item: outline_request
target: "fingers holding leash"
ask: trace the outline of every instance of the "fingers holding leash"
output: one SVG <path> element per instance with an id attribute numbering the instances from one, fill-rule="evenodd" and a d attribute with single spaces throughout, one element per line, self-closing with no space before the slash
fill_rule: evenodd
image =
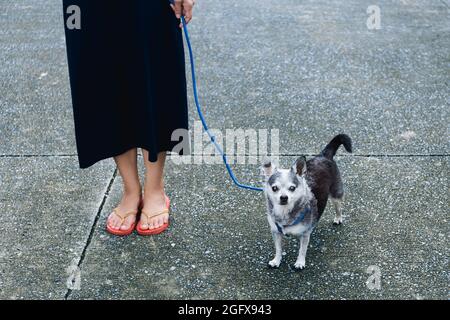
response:
<path id="1" fill-rule="evenodd" d="M 193 8 L 195 4 L 195 0 L 184 0 L 183 3 L 183 14 L 185 18 L 185 20 L 187 24 L 192 20 L 193 12 Z"/>
<path id="2" fill-rule="evenodd" d="M 183 1 L 181 0 L 174 0 L 171 6 L 177 18 L 180 19 L 181 17 L 183 5 L 182 6 Z"/>
<path id="3" fill-rule="evenodd" d="M 195 0 L 174 0 L 172 5 L 171 6 L 177 18 L 179 19 L 183 16 L 184 16 L 186 24 L 187 24 L 192 20 L 193 12 L 193 8 L 195 4 Z M 184 27 L 183 26 L 181 22 L 180 24 L 180 28 Z"/>

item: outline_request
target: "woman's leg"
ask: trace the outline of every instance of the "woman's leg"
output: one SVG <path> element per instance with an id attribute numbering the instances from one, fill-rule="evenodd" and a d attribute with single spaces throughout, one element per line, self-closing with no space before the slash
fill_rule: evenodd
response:
<path id="1" fill-rule="evenodd" d="M 114 158 L 123 182 L 123 193 L 121 201 L 118 207 L 118 212 L 124 213 L 138 209 L 139 204 L 142 192 L 138 173 L 137 162 L 137 148 L 128 151 Z M 110 227 L 117 230 L 119 229 L 126 230 L 135 222 L 136 218 L 134 215 L 128 216 L 122 223 L 121 219 L 114 214 L 110 214 L 108 221 Z"/>
<path id="2" fill-rule="evenodd" d="M 163 174 L 166 157 L 166 152 L 162 152 L 158 154 L 157 162 L 150 162 L 148 159 L 148 152 L 142 148 L 146 170 L 144 190 L 144 206 L 143 211 L 150 213 L 163 211 L 166 207 Z M 164 214 L 147 220 L 144 215 L 141 215 L 142 222 L 141 226 L 143 230 L 157 228 L 168 222 L 168 214 Z"/>

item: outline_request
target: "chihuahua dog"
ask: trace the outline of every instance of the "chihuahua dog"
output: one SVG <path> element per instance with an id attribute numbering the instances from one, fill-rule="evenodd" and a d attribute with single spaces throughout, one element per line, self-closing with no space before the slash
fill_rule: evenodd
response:
<path id="1" fill-rule="evenodd" d="M 329 196 L 334 204 L 336 214 L 334 220 L 334 224 L 342 224 L 341 204 L 344 194 L 342 180 L 337 165 L 333 159 L 340 145 L 344 145 L 347 152 L 352 152 L 352 143 L 350 137 L 344 134 L 339 134 L 327 145 L 319 155 L 307 161 L 305 157 L 300 157 L 290 169 L 278 169 L 269 158 L 265 160 L 262 167 L 262 172 L 265 178 L 264 190 L 267 201 L 268 220 L 275 244 L 275 258 L 268 263 L 272 267 L 279 267 L 282 259 L 282 235 L 291 235 L 299 237 L 300 243 L 298 258 L 294 265 L 295 269 L 305 269 L 305 259 L 310 236 L 325 209 Z"/>

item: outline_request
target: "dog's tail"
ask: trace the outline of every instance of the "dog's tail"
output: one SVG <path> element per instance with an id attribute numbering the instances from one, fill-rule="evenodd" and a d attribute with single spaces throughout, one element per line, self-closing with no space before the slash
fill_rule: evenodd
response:
<path id="1" fill-rule="evenodd" d="M 332 160 L 340 146 L 340 145 L 344 145 L 345 148 L 347 152 L 351 153 L 352 151 L 352 141 L 350 137 L 348 135 L 344 134 L 339 134 L 332 139 L 323 150 L 321 153 L 322 156 L 328 159 Z"/>

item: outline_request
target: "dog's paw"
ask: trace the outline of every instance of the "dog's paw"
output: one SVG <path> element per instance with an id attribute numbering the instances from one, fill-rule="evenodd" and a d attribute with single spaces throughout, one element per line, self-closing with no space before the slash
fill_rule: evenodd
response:
<path id="1" fill-rule="evenodd" d="M 344 222 L 343 221 L 342 217 L 338 218 L 336 218 L 338 217 L 334 218 L 333 224 L 336 225 L 340 225 Z"/>
<path id="2" fill-rule="evenodd" d="M 281 260 L 279 259 L 275 259 L 271 260 L 268 264 L 270 267 L 274 268 L 278 268 L 280 266 Z"/>
<path id="3" fill-rule="evenodd" d="M 305 269 L 305 261 L 303 260 L 299 260 L 301 261 L 296 261 L 295 265 L 294 263 L 294 268 L 298 270 L 302 270 Z"/>

